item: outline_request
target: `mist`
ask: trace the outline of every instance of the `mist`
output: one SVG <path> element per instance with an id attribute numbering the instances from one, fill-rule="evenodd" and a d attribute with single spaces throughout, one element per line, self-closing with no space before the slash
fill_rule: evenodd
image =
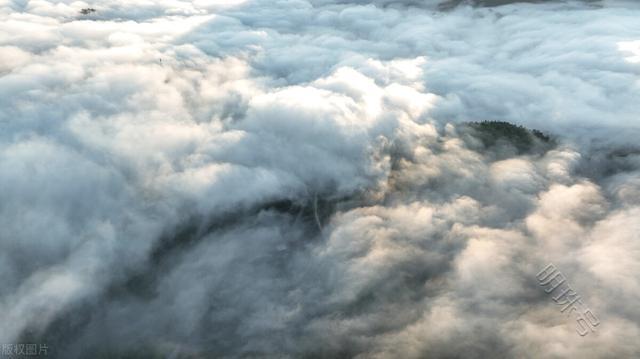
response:
<path id="1" fill-rule="evenodd" d="M 640 281 L 640 25 L 640 4 L 634 1 L 490 1 L 222 0 L 100 1 L 0 0 L 0 345 L 46 344 L 48 358 L 628 358 L 640 356 Z M 564 311 L 541 282 L 541 271 L 552 263 L 598 321 L 576 321 L 577 312 Z M 30 355 L 2 352 L 2 358 Z"/>

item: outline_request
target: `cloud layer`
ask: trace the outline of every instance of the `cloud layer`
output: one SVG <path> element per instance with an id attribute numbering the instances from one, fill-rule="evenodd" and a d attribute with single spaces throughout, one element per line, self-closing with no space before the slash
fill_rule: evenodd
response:
<path id="1" fill-rule="evenodd" d="M 104 1 L 100 3 L 0 0 L 0 282 L 0 343 L 46 342 L 55 357 L 76 358 L 91 356 L 227 357 L 496 358 L 634 357 L 640 355 L 640 312 L 635 305 L 640 298 L 640 158 L 639 5 L 633 1 L 477 2 L 347 1 L 311 0 L 283 1 Z M 505 120 L 552 133 L 558 145 L 549 151 L 519 155 L 479 147 L 465 134 L 463 121 Z M 572 317 L 565 315 L 537 283 L 536 274 L 550 262 L 557 266 L 601 321 L 595 332 L 581 338 Z M 83 16 L 79 10 L 90 7 L 97 11 Z"/>

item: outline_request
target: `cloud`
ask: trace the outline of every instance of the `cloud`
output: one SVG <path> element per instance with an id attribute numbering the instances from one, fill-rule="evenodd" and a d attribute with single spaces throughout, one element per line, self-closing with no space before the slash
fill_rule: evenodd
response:
<path id="1" fill-rule="evenodd" d="M 0 280 L 0 343 L 45 342 L 55 357 L 117 356 L 290 357 L 505 357 L 637 357 L 640 316 L 636 308 L 640 254 L 637 247 L 640 189 L 640 155 L 637 147 L 638 121 L 637 3 L 621 1 L 483 2 L 341 1 L 108 1 L 97 3 L 34 1 L 0 1 Z M 543 130 L 555 137 L 554 148 L 518 154 L 474 145 L 463 121 L 500 120 Z M 565 315 L 538 283 L 535 275 L 550 262 L 557 266 L 601 321 L 595 332 L 581 338 L 572 317 Z M 79 13 L 90 6 L 96 13 Z"/>

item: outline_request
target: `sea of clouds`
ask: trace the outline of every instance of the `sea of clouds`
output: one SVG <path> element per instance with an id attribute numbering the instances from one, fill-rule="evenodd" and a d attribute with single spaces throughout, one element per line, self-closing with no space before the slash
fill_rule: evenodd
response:
<path id="1" fill-rule="evenodd" d="M 0 343 L 47 343 L 50 356 L 69 358 L 107 357 L 428 358 L 628 358 L 640 356 L 640 60 L 640 4 L 636 1 L 590 1 L 196 0 L 108 0 L 102 1 L 0 0 Z M 460 135 L 461 122 L 499 120 L 542 130 L 556 138 L 557 146 L 544 154 L 502 155 L 476 149 Z M 577 335 L 575 320 L 561 311 L 535 277 L 550 262 L 559 268 L 601 322 L 593 333 Z"/>

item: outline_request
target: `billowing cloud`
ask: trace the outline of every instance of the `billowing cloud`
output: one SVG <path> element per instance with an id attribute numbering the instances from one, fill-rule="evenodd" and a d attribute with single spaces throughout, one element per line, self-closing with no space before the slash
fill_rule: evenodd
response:
<path id="1" fill-rule="evenodd" d="M 0 343 L 44 343 L 54 357 L 153 357 L 566 358 L 634 357 L 640 355 L 640 314 L 635 305 L 640 298 L 640 256 L 638 218 L 640 210 L 640 120 L 639 5 L 632 1 L 263 1 L 36 1 L 0 0 L 0 280 Z M 552 262 L 600 322 L 584 337 L 576 329 L 575 313 L 566 313 L 539 284 L 536 274 Z M 482 141 L 482 132 L 464 123 L 483 120 L 505 121 L 545 131 L 552 139 L 530 151 L 504 140 L 491 147 Z"/>

